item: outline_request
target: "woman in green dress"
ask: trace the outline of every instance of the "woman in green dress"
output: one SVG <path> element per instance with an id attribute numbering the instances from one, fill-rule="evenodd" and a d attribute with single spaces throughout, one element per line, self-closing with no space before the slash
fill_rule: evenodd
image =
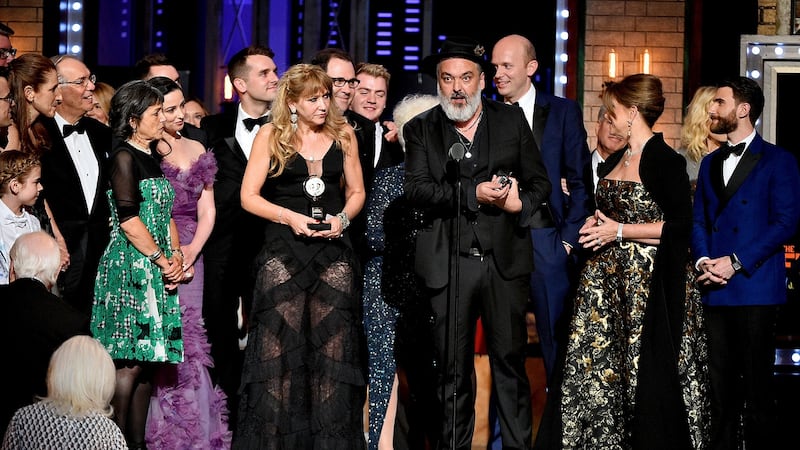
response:
<path id="1" fill-rule="evenodd" d="M 112 403 L 116 414 L 115 420 L 125 435 L 131 449 L 144 448 L 144 436 L 151 389 L 150 381 L 158 364 L 182 362 L 183 358 L 183 343 L 177 284 L 184 277 L 183 260 L 176 226 L 171 216 L 174 193 L 149 145 L 162 137 L 165 118 L 162 110 L 163 96 L 147 82 L 136 80 L 121 86 L 112 99 L 110 115 L 111 126 L 115 137 L 107 168 L 111 187 L 107 192 L 111 209 L 111 236 L 98 268 L 91 322 L 91 332 L 108 350 L 117 367 L 116 389 Z"/>

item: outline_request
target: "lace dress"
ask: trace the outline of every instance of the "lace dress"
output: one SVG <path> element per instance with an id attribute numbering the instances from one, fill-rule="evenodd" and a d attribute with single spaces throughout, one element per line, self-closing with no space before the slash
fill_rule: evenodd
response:
<path id="1" fill-rule="evenodd" d="M 112 186 L 132 186 L 132 191 L 121 192 L 108 191 L 111 213 L 111 228 L 110 241 L 100 260 L 95 286 L 95 296 L 92 309 L 91 328 L 92 335 L 105 346 L 113 359 L 177 363 L 183 360 L 182 326 L 177 291 L 167 291 L 160 268 L 132 245 L 121 229 L 117 200 L 122 194 L 128 204 L 138 204 L 138 215 L 159 247 L 169 255 L 171 246 L 169 226 L 174 196 L 174 191 L 153 157 L 138 150 L 126 143 L 122 143 L 110 156 Z"/>
<path id="2" fill-rule="evenodd" d="M 148 416 L 146 439 L 150 448 L 177 449 L 181 448 L 204 449 L 228 449 L 231 444 L 231 433 L 228 429 L 226 397 L 220 388 L 213 385 L 208 370 L 213 364 L 202 316 L 202 307 L 204 275 L 202 254 L 194 262 L 194 276 L 190 282 L 179 284 L 178 293 L 180 299 L 184 347 L 184 363 L 160 367 L 153 384 L 153 391 Z M 162 161 L 161 168 L 175 190 L 173 213 L 182 244 L 191 243 L 197 229 L 197 203 L 204 188 L 213 184 L 217 169 L 216 160 L 211 152 L 203 153 L 186 171 Z"/>
<path id="3" fill-rule="evenodd" d="M 637 390 L 645 320 L 659 247 L 626 240 L 618 244 L 610 244 L 591 257 L 581 273 L 568 340 L 561 392 L 562 448 L 633 449 L 633 432 L 637 402 L 649 397 L 637 395 Z M 681 401 L 683 411 L 674 418 L 689 437 L 675 442 L 691 443 L 691 448 L 704 448 L 708 435 L 708 417 L 707 376 L 703 363 L 707 357 L 699 297 L 690 278 L 687 283 L 684 323 L 677 363 L 678 391 L 675 401 Z M 598 208 L 614 220 L 623 223 L 649 223 L 665 220 L 662 211 L 641 183 L 601 179 L 597 191 Z M 669 358 L 670 352 L 665 348 L 656 351 L 660 358 Z"/>
<path id="4" fill-rule="evenodd" d="M 360 293 L 357 287 L 359 264 L 348 238 L 329 240 L 294 236 L 289 226 L 270 222 L 266 228 L 264 247 L 256 260 L 256 281 L 243 371 L 238 426 L 232 447 L 240 449 L 361 449 L 365 447 L 363 428 L 363 407 L 366 395 L 364 349 Z M 309 174 L 305 161 L 298 156 L 288 162 L 284 171 L 279 177 L 267 179 L 261 194 L 280 206 L 308 215 L 309 202 L 303 192 L 302 184 Z M 342 151 L 331 147 L 322 160 L 325 191 L 321 200 L 326 212 L 333 215 L 342 210 L 344 199 L 340 184 L 344 163 Z"/>

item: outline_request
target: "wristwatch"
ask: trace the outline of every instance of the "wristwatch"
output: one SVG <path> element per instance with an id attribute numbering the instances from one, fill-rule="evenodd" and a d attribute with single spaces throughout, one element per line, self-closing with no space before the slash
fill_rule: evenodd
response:
<path id="1" fill-rule="evenodd" d="M 742 264 L 738 258 L 735 254 L 731 254 L 730 256 L 731 262 L 732 267 L 736 273 L 740 272 L 743 268 Z"/>
<path id="2" fill-rule="evenodd" d="M 616 236 L 616 242 L 618 242 L 618 243 L 623 241 L 623 223 L 619 223 L 618 226 Z"/>

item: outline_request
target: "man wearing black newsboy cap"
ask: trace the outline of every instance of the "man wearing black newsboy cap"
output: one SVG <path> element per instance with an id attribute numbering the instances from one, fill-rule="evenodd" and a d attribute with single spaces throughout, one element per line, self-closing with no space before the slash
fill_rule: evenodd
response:
<path id="1" fill-rule="evenodd" d="M 527 336 L 525 317 L 529 278 L 533 268 L 532 245 L 528 227 L 535 209 L 550 195 L 551 187 L 532 133 L 521 109 L 481 97 L 490 67 L 481 44 L 469 38 L 451 38 L 444 41 L 439 52 L 425 57 L 422 69 L 436 77 L 440 104 L 408 122 L 403 129 L 406 142 L 406 174 L 404 189 L 410 203 L 424 211 L 427 223 L 417 236 L 415 270 L 425 285 L 433 313 L 433 346 L 436 351 L 439 388 L 437 394 L 442 410 L 442 421 L 435 448 L 470 449 L 474 424 L 474 396 L 472 383 L 475 322 L 481 316 L 492 366 L 492 379 L 496 392 L 504 449 L 528 449 L 531 443 L 531 414 L 530 389 L 524 365 Z"/>

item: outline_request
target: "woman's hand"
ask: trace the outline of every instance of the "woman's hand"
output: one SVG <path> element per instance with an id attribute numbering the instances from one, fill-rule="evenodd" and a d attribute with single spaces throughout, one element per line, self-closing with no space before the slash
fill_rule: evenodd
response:
<path id="1" fill-rule="evenodd" d="M 315 231 L 315 234 L 312 234 L 312 237 L 318 237 L 328 239 L 337 239 L 341 237 L 344 231 L 343 226 L 341 220 L 338 216 L 330 216 L 322 223 L 326 223 L 330 224 L 330 229 L 326 230 L 321 230 Z"/>
<path id="2" fill-rule="evenodd" d="M 184 273 L 182 265 L 182 259 L 177 252 L 167 258 L 162 258 L 157 262 L 162 271 L 162 274 L 166 281 L 172 284 L 176 285 L 182 281 L 184 276 Z"/>
<path id="3" fill-rule="evenodd" d="M 584 248 L 596 251 L 607 244 L 616 240 L 616 235 L 618 223 L 609 218 L 599 210 L 596 210 L 594 216 L 588 218 L 579 231 L 580 236 L 578 241 Z"/>

